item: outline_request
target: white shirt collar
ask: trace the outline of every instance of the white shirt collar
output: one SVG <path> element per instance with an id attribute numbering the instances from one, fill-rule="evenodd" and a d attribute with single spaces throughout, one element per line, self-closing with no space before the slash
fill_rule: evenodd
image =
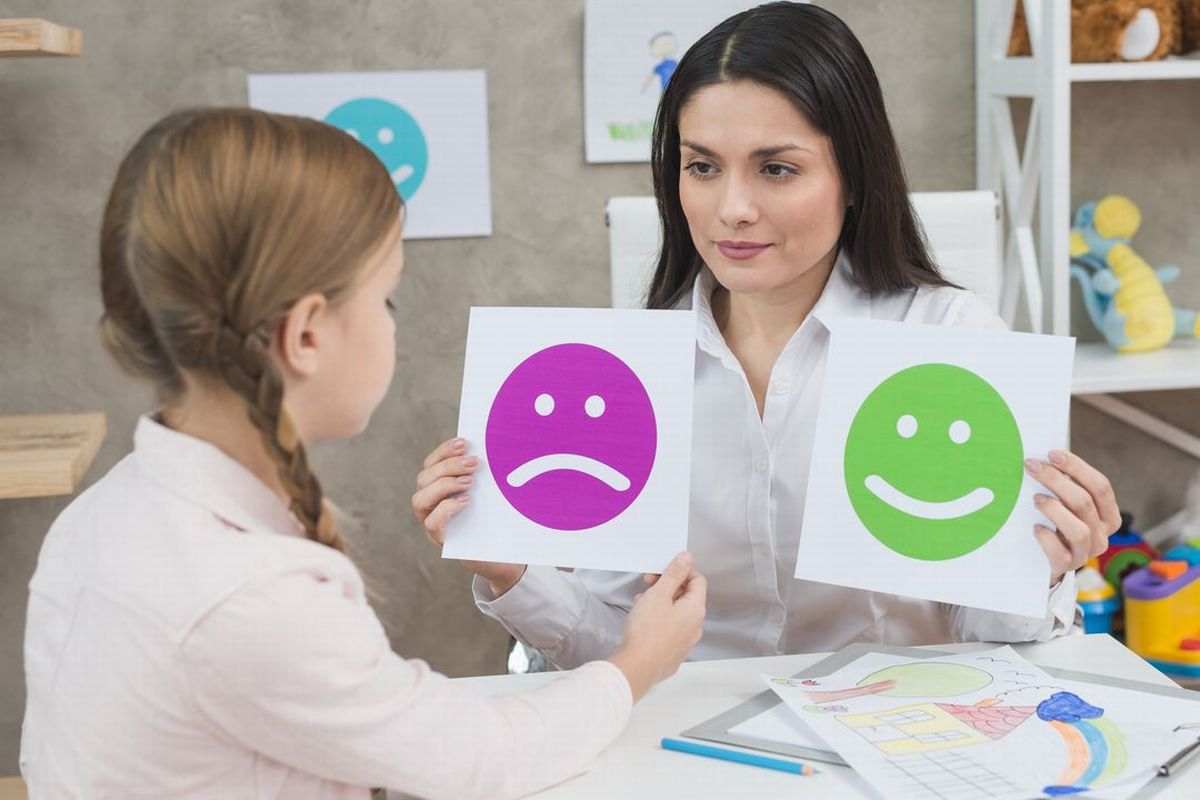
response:
<path id="1" fill-rule="evenodd" d="M 211 443 L 171 429 L 143 415 L 136 426 L 134 455 L 139 469 L 145 478 L 177 497 L 208 510 L 223 521 L 240 529 L 302 535 L 303 528 L 280 498 L 250 471 Z"/>
<path id="2" fill-rule="evenodd" d="M 794 341 L 809 324 L 809 319 L 815 319 L 828 329 L 827 320 L 840 316 L 870 316 L 870 297 L 854 282 L 852 265 L 843 251 L 838 255 L 828 280 L 820 298 L 790 341 Z M 711 303 L 712 294 L 717 285 L 715 277 L 707 266 L 703 266 L 694 281 L 689 306 L 697 312 L 698 344 L 703 350 L 721 358 L 729 351 L 713 314 Z"/>

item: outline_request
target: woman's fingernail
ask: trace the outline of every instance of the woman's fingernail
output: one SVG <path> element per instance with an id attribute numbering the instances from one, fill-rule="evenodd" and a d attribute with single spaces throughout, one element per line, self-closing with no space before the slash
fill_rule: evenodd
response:
<path id="1" fill-rule="evenodd" d="M 475 467 L 478 463 L 478 457 L 474 456 L 467 456 L 463 461 L 463 465 L 466 467 Z"/>
<path id="2" fill-rule="evenodd" d="M 465 449 L 466 443 L 464 439 L 459 438 L 452 442 L 452 449 L 456 451 L 460 451 Z"/>
<path id="3" fill-rule="evenodd" d="M 471 498 L 470 494 L 462 494 L 457 497 L 459 504 L 465 504 L 469 502 Z"/>
<path id="4" fill-rule="evenodd" d="M 473 478 L 470 476 L 460 476 L 457 481 L 460 485 L 467 486 L 471 485 L 473 482 Z"/>
<path id="5" fill-rule="evenodd" d="M 1047 502 L 1052 498 L 1049 495 L 1038 493 L 1034 496 L 1035 503 L 1040 504 Z"/>
<path id="6" fill-rule="evenodd" d="M 1061 450 L 1053 450 L 1049 452 L 1049 457 L 1052 462 L 1057 465 L 1064 465 L 1067 461 L 1067 454 Z"/>
<path id="7" fill-rule="evenodd" d="M 1037 471 L 1043 466 L 1043 462 L 1035 458 L 1027 458 L 1025 461 L 1026 470 L 1032 474 Z"/>

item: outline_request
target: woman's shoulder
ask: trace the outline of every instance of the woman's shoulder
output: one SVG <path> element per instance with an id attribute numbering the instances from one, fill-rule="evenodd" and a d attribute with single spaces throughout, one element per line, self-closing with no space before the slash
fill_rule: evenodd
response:
<path id="1" fill-rule="evenodd" d="M 1008 327 L 993 306 L 971 290 L 954 286 L 937 286 L 926 285 L 894 294 L 883 301 L 893 303 L 900 314 L 899 321 L 958 327 L 1004 329 Z"/>

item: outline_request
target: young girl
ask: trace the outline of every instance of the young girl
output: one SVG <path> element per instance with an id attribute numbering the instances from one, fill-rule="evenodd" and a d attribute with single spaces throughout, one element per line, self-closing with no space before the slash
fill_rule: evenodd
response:
<path id="1" fill-rule="evenodd" d="M 380 161 L 349 136 L 315 121 L 230 109 L 189 111 L 166 118 L 145 134 L 121 165 L 106 209 L 101 242 L 104 341 L 123 367 L 157 384 L 163 409 L 138 423 L 134 452 L 68 507 L 47 535 L 31 585 L 25 647 L 28 698 L 20 765 L 32 798 L 365 798 L 375 785 L 433 798 L 513 797 L 551 785 L 585 769 L 624 726 L 632 701 L 674 670 L 699 637 L 706 585 L 682 553 L 628 615 L 623 644 L 614 653 L 532 693 L 487 699 L 471 696 L 420 662 L 393 654 L 306 460 L 305 443 L 360 433 L 391 382 L 395 349 L 390 297 L 402 273 L 400 198 Z"/>
<path id="2" fill-rule="evenodd" d="M 938 325 L 1003 327 L 1002 321 L 974 295 L 949 285 L 931 261 L 908 200 L 904 175 L 874 70 L 856 37 L 837 17 L 811 4 L 773 3 L 731 17 L 704 36 L 682 57 L 658 108 L 651 167 L 665 241 L 647 300 L 650 308 L 691 307 L 698 315 L 689 547 L 710 581 L 709 612 L 695 658 L 716 658 L 834 650 L 861 639 L 903 645 L 977 639 L 1005 641 L 1043 640 L 1071 629 L 1075 615 L 1074 569 L 1103 550 L 1120 517 L 1107 480 L 1075 455 L 1058 451 L 1026 463 L 1031 475 L 1054 494 L 1037 495 L 1037 505 L 1057 527 L 1031 530 L 1045 552 L 1052 571 L 1044 618 L 1032 619 L 793 579 L 810 467 L 816 418 L 829 335 L 820 316 L 852 316 Z M 479 607 L 561 668 L 613 652 L 620 640 L 620 625 L 643 581 L 637 575 L 472 563 Z M 435 543 L 440 543 L 448 520 L 461 506 L 459 479 L 478 468 L 460 444 L 437 448 L 419 478 L 413 508 Z"/>

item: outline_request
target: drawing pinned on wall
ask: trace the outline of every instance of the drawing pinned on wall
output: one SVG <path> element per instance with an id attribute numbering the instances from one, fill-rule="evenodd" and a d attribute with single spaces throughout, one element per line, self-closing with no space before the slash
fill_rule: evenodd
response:
<path id="1" fill-rule="evenodd" d="M 443 550 L 444 557 L 642 572 L 659 572 L 687 542 L 695 323 L 693 311 L 477 308 L 471 311 L 458 434 L 472 443 L 481 460 L 470 504 L 451 522 Z"/>
<path id="2" fill-rule="evenodd" d="M 1034 617 L 1045 616 L 1049 565 L 1032 532 L 1036 523 L 1049 524 L 1032 503 L 1039 485 L 1024 474 L 1024 457 L 1044 454 L 1067 443 L 1073 338 L 856 319 L 823 319 L 831 334 L 812 462 L 841 465 L 839 470 L 811 470 L 795 574 L 798 578 Z"/>
<path id="3" fill-rule="evenodd" d="M 744 0 L 644 0 L 635 4 L 618 0 L 587 0 L 584 31 L 585 152 L 588 163 L 649 161 L 652 130 L 659 98 L 671 80 L 684 53 L 699 38 L 728 17 L 758 4 Z"/>
<path id="4" fill-rule="evenodd" d="M 409 238 L 488 236 L 492 232 L 485 72 L 477 70 L 433 71 L 255 75 L 248 77 L 249 105 L 268 111 L 317 118 L 346 132 L 371 150 L 381 160 L 406 203 L 404 237 Z"/>

